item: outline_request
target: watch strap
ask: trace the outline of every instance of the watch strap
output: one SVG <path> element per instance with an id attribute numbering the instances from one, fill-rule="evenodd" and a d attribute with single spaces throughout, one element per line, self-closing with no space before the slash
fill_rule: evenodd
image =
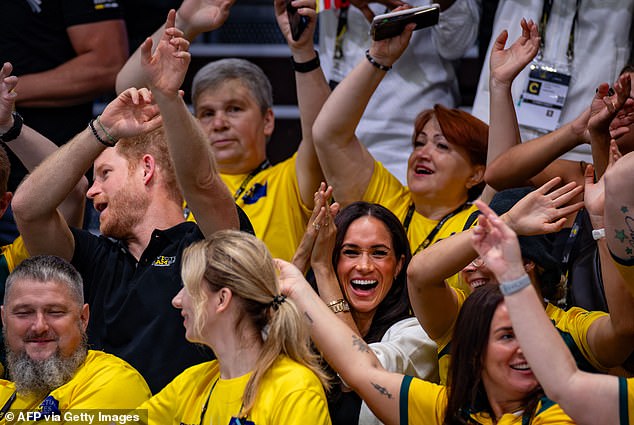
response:
<path id="1" fill-rule="evenodd" d="M 23 119 L 19 113 L 14 111 L 12 114 L 14 120 L 11 128 L 6 132 L 0 136 L 0 141 L 6 143 L 11 141 L 17 138 L 20 134 L 22 130 L 23 124 Z"/>

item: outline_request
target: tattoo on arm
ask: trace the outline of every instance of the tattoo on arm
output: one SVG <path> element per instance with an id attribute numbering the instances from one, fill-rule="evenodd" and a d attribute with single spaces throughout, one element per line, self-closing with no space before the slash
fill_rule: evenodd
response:
<path id="1" fill-rule="evenodd" d="M 629 256 L 631 260 L 634 256 L 634 218 L 628 215 L 629 209 L 625 206 L 621 206 L 621 212 L 625 215 L 624 222 L 627 228 L 619 229 L 615 229 L 615 233 L 614 238 L 621 243 L 627 245 L 623 248 L 626 255 L 630 255 Z"/>
<path id="2" fill-rule="evenodd" d="M 371 351 L 370 350 L 368 346 L 363 339 L 362 339 L 355 335 L 353 335 L 353 339 L 352 343 L 354 347 L 356 347 L 358 351 L 367 353 Z"/>
<path id="3" fill-rule="evenodd" d="M 391 393 L 384 387 L 372 382 L 371 381 L 371 385 L 381 394 L 385 396 L 389 399 L 392 399 L 393 397 Z"/>

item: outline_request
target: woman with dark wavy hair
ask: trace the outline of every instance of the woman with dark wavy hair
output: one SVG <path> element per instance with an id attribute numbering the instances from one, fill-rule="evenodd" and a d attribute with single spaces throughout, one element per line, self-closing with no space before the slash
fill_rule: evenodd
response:
<path id="1" fill-rule="evenodd" d="M 382 205 L 356 201 L 336 214 L 339 205 L 334 205 L 332 213 L 328 211 L 326 202 L 332 190 L 323 184 L 315 197 L 315 208 L 299 251 L 303 263 L 307 263 L 307 258 L 312 252 L 311 261 L 320 298 L 346 324 L 371 346 L 386 368 L 392 371 L 411 374 L 431 380 L 437 380 L 436 347 L 411 314 L 406 283 L 406 271 L 411 255 L 408 241 L 404 229 L 397 217 Z M 336 386 L 329 396 L 329 407 L 334 424 L 375 424 L 379 422 L 362 403 L 358 395 L 342 384 Z"/>
<path id="2" fill-rule="evenodd" d="M 334 221 L 337 230 L 332 257 L 332 264 L 335 270 L 346 301 L 350 304 L 352 315 L 366 343 L 378 342 L 390 326 L 399 321 L 411 316 L 407 289 L 406 272 L 411 256 L 408 240 L 402 225 L 396 216 L 382 205 L 365 202 L 355 202 L 339 212 Z M 368 237 L 364 230 L 373 230 L 377 235 L 378 240 L 371 244 L 372 250 L 369 254 L 369 268 L 362 263 L 364 255 L 362 243 L 357 239 Z M 373 271 L 383 265 L 387 265 L 381 275 L 374 276 Z M 389 237 L 380 239 L 384 235 Z"/>

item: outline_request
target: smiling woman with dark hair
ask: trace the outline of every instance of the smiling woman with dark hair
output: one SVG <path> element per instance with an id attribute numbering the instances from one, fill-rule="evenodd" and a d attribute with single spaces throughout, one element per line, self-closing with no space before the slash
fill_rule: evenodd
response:
<path id="1" fill-rule="evenodd" d="M 411 257 L 411 253 L 405 232 L 397 217 L 387 209 L 379 205 L 365 202 L 355 202 L 342 210 L 335 218 L 334 222 L 337 230 L 332 257 L 332 264 L 336 271 L 343 292 L 359 330 L 367 343 L 377 342 L 394 323 L 411 316 L 406 281 L 406 271 Z M 373 250 L 369 256 L 372 264 L 363 265 L 364 249 L 362 238 L 371 238 L 371 234 L 377 239 L 367 243 Z M 380 268 L 380 273 L 372 271 Z"/>
<path id="2" fill-rule="evenodd" d="M 410 374 L 428 380 L 437 381 L 436 346 L 424 332 L 415 317 L 411 316 L 406 281 L 406 271 L 411 255 L 409 245 L 403 227 L 396 216 L 380 205 L 364 202 L 355 202 L 337 213 L 338 203 L 329 208 L 326 203 L 332 191 L 323 184 L 315 195 L 315 208 L 294 262 L 304 269 L 309 255 L 320 298 L 331 310 L 372 348 L 384 367 L 390 371 Z M 350 390 L 344 383 L 337 383 L 329 396 L 329 407 L 334 424 L 358 424 L 363 425 L 378 424 L 378 420 L 361 401 L 358 395 Z"/>

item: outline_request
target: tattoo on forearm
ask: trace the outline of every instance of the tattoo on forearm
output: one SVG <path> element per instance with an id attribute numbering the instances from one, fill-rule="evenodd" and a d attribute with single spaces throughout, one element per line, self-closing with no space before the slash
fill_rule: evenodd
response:
<path id="1" fill-rule="evenodd" d="M 389 399 L 392 399 L 393 397 L 391 393 L 384 387 L 372 382 L 371 381 L 371 385 L 381 394 L 385 396 Z"/>
<path id="2" fill-rule="evenodd" d="M 627 206 L 622 206 L 621 211 L 625 216 L 624 221 L 627 228 L 621 229 L 615 229 L 615 233 L 614 238 L 620 242 L 627 245 L 624 249 L 625 253 L 631 257 L 633 256 L 634 252 L 634 218 L 628 215 L 629 210 Z"/>
<path id="3" fill-rule="evenodd" d="M 359 352 L 364 352 L 366 353 L 370 351 L 370 350 L 368 346 L 363 339 L 362 339 L 355 335 L 353 335 L 353 346 L 357 348 Z"/>

